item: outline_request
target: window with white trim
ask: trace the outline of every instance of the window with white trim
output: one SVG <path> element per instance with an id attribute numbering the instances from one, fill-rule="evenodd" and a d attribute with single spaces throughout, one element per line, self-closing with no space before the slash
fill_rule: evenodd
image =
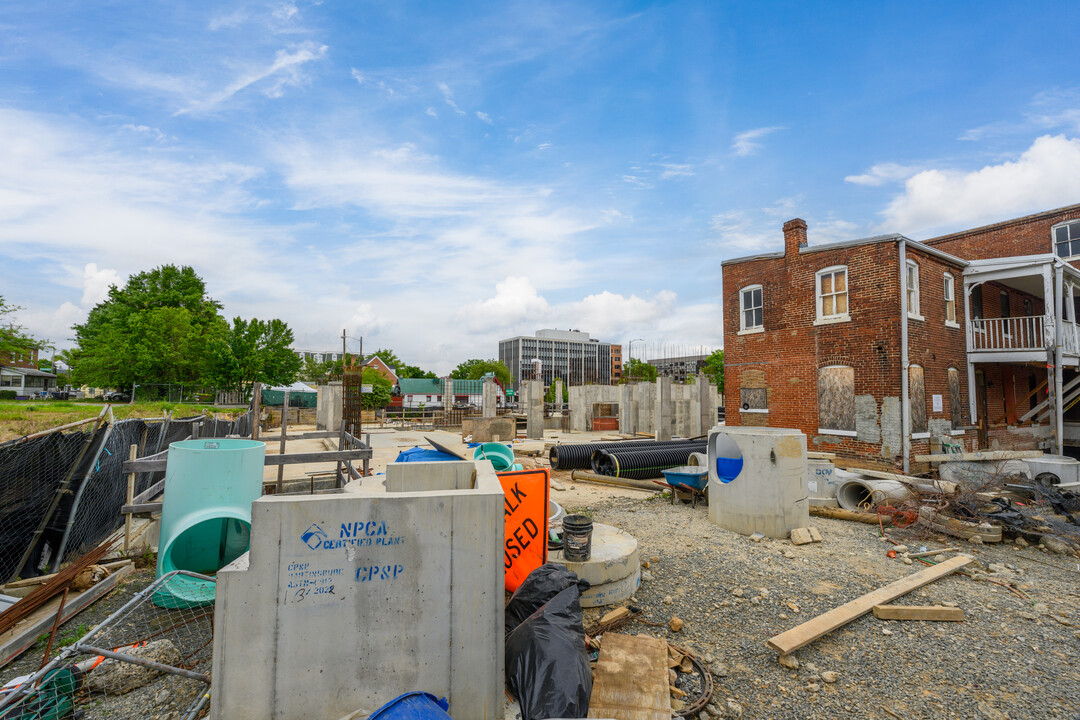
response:
<path id="1" fill-rule="evenodd" d="M 846 266 L 834 266 L 818 271 L 816 275 L 816 289 L 817 321 L 823 321 L 849 319 L 848 308 L 848 294 L 847 271 Z"/>
<path id="2" fill-rule="evenodd" d="M 740 290 L 740 330 L 745 331 L 763 329 L 763 290 L 761 285 L 751 285 Z"/>
<path id="3" fill-rule="evenodd" d="M 1080 221 L 1072 221 L 1070 222 L 1061 224 L 1052 228 L 1052 234 L 1056 254 L 1061 258 L 1070 259 L 1080 256 Z"/>
<path id="4" fill-rule="evenodd" d="M 945 272 L 944 278 L 945 321 L 947 325 L 957 325 L 956 305 L 955 296 L 955 281 L 954 277 L 951 273 Z"/>
<path id="5" fill-rule="evenodd" d="M 855 436 L 855 406 L 854 369 L 849 366 L 827 366 L 819 369 L 818 383 L 819 433 Z"/>
<path id="6" fill-rule="evenodd" d="M 914 260 L 908 260 L 906 266 L 906 304 L 908 316 L 917 319 L 922 319 L 920 309 L 919 286 L 919 266 Z"/>

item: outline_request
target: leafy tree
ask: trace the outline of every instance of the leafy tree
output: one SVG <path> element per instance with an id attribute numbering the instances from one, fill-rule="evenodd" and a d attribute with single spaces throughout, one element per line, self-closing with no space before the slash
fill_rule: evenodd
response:
<path id="1" fill-rule="evenodd" d="M 381 358 L 385 364 L 395 370 L 404 364 L 398 356 L 390 349 L 379 349 L 372 354 Z"/>
<path id="2" fill-rule="evenodd" d="M 85 323 L 74 326 L 77 346 L 70 352 L 73 377 L 76 382 L 101 387 L 128 387 L 136 382 L 180 383 L 197 381 L 207 366 L 213 342 L 228 332 L 227 324 L 218 314 L 221 305 L 206 295 L 205 285 L 191 267 L 163 266 L 131 276 L 123 288 L 112 286 L 107 299 L 91 310 Z"/>
<path id="3" fill-rule="evenodd" d="M 287 385 L 295 381 L 301 368 L 300 358 L 292 351 L 293 333 L 286 323 L 278 319 L 263 321 L 256 319 L 248 321 L 236 316 L 227 332 L 215 339 L 212 345 L 212 364 L 207 378 L 220 388 L 239 390 L 246 393 L 256 381 L 272 385 Z"/>
<path id="4" fill-rule="evenodd" d="M 423 371 L 420 367 L 409 365 L 402 365 L 397 368 L 397 374 L 399 378 L 417 378 L 438 379 L 438 376 L 434 372 L 428 371 Z"/>
<path id="5" fill-rule="evenodd" d="M 556 403 L 555 394 L 555 383 L 553 382 L 548 388 L 545 394 L 545 402 L 550 403 Z M 569 395 L 568 386 L 564 381 L 562 395 L 563 395 L 562 402 L 566 404 L 569 400 Z"/>
<path id="6" fill-rule="evenodd" d="M 362 372 L 362 383 L 372 385 L 372 393 L 365 392 L 362 397 L 361 408 L 370 409 L 386 407 L 391 402 L 392 383 L 374 368 L 366 367 Z"/>
<path id="7" fill-rule="evenodd" d="M 724 351 L 719 349 L 710 354 L 705 365 L 704 372 L 711 382 L 716 383 L 719 393 L 723 394 L 724 390 Z"/>
<path id="8" fill-rule="evenodd" d="M 479 379 L 489 372 L 493 372 L 498 380 L 505 386 L 511 385 L 513 380 L 510 370 L 503 362 L 493 359 L 488 360 L 476 359 L 469 359 L 459 364 L 451 374 L 454 379 Z"/>
<path id="9" fill-rule="evenodd" d="M 630 358 L 624 365 L 621 383 L 636 382 L 642 381 L 649 382 L 655 381 L 657 377 L 657 368 L 636 358 Z"/>
<path id="10" fill-rule="evenodd" d="M 44 345 L 25 332 L 23 326 L 15 322 L 13 317 L 22 307 L 7 304 L 2 296 L 0 296 L 0 360 L 7 360 L 10 353 L 26 353 L 35 349 L 39 349 Z"/>
<path id="11" fill-rule="evenodd" d="M 333 370 L 335 363 L 331 361 L 317 362 L 311 357 L 306 357 L 299 372 L 299 379 L 318 384 L 325 384 Z M 339 368 L 338 372 L 340 372 L 340 363 L 338 363 Z"/>

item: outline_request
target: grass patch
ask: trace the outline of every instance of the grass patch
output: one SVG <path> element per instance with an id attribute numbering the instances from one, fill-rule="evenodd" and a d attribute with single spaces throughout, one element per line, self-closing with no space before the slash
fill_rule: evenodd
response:
<path id="1" fill-rule="evenodd" d="M 6 441 L 77 421 L 96 417 L 101 411 L 103 403 L 99 401 L 64 401 L 56 400 L 14 401 L 0 401 L 0 442 Z M 115 404 L 112 411 L 117 419 L 140 418 L 161 418 L 163 413 L 171 410 L 176 417 L 218 413 L 234 416 L 243 412 L 244 408 L 224 408 L 208 405 L 172 403 L 160 401 Z"/>
<path id="2" fill-rule="evenodd" d="M 54 651 L 71 645 L 83 637 L 93 629 L 92 625 L 83 623 L 75 627 L 58 633 L 53 647 Z M 47 644 L 50 634 L 46 632 L 38 637 L 33 648 L 36 650 L 44 649 Z"/>

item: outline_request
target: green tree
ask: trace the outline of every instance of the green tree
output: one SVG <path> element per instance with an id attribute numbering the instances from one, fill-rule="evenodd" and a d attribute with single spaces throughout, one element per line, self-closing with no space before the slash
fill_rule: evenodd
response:
<path id="1" fill-rule="evenodd" d="M 23 326 L 15 322 L 14 316 L 22 307 L 7 304 L 2 296 L 0 296 L 0 359 L 7 360 L 10 353 L 26 353 L 40 348 L 44 345 L 25 332 Z"/>
<path id="2" fill-rule="evenodd" d="M 303 362 L 299 374 L 299 379 L 316 384 L 325 384 L 328 380 L 335 364 L 331 361 L 319 362 L 315 361 L 312 357 L 306 357 Z M 339 367 L 338 372 L 340 372 L 340 363 L 338 363 Z"/>
<path id="3" fill-rule="evenodd" d="M 73 378 L 76 382 L 101 387 L 127 388 L 134 383 L 181 383 L 197 381 L 206 369 L 213 342 L 227 332 L 227 324 L 217 313 L 222 305 L 207 296 L 204 282 L 191 267 L 163 266 L 131 276 L 123 288 L 112 286 L 107 299 L 91 310 L 85 323 L 74 326 L 76 346 L 71 353 Z"/>
<path id="4" fill-rule="evenodd" d="M 381 358 L 386 365 L 395 370 L 404 364 L 398 356 L 390 349 L 379 349 L 372 354 Z"/>
<path id="5" fill-rule="evenodd" d="M 488 373 L 493 372 L 498 380 L 506 387 L 512 385 L 513 379 L 510 371 L 504 363 L 498 360 L 469 359 L 459 364 L 451 374 L 454 379 L 479 379 Z"/>
<path id="6" fill-rule="evenodd" d="M 555 394 L 555 383 L 553 382 L 548 388 L 545 394 L 545 402 L 550 403 L 556 403 Z M 565 403 L 569 401 L 569 395 L 568 386 L 564 381 L 562 395 L 563 395 L 562 402 Z"/>
<path id="7" fill-rule="evenodd" d="M 417 378 L 438 379 L 438 376 L 434 372 L 428 371 L 424 371 L 417 366 L 407 365 L 401 365 L 396 371 L 399 378 Z"/>
<path id="8" fill-rule="evenodd" d="M 723 394 L 724 390 L 724 351 L 720 349 L 710 354 L 705 364 L 704 373 L 710 381 L 717 385 L 719 393 Z"/>
<path id="9" fill-rule="evenodd" d="M 362 397 L 361 407 L 365 409 L 372 409 L 386 407 L 391 401 L 392 383 L 373 368 L 367 367 L 362 370 L 362 382 L 366 385 L 370 384 L 373 392 L 365 392 Z"/>
<path id="10" fill-rule="evenodd" d="M 623 375 L 620 383 L 623 384 L 630 382 L 651 382 L 656 380 L 657 376 L 657 368 L 636 358 L 631 358 L 624 364 L 623 371 Z"/>
<path id="11" fill-rule="evenodd" d="M 296 380 L 301 368 L 300 358 L 292 351 L 293 333 L 286 323 L 278 319 L 263 321 L 257 319 L 245 320 L 236 316 L 227 332 L 216 338 L 212 344 L 212 363 L 206 378 L 220 388 L 240 391 L 246 394 L 256 381 L 270 385 L 288 385 Z"/>

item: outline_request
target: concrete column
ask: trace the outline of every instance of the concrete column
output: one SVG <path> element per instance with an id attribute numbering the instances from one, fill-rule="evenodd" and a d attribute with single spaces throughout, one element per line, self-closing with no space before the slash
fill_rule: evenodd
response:
<path id="1" fill-rule="evenodd" d="M 543 415 L 544 406 L 543 399 L 543 382 L 539 380 L 526 381 L 528 403 L 527 404 L 527 429 L 526 438 L 531 439 L 544 439 Z"/>
<path id="2" fill-rule="evenodd" d="M 698 429 L 693 436 L 697 436 L 707 434 L 717 422 L 717 417 L 714 392 L 714 387 L 708 381 L 704 374 L 698 374 L 695 387 L 697 420 L 696 425 Z"/>
<path id="3" fill-rule="evenodd" d="M 632 434 L 636 432 L 635 427 L 635 418 L 633 412 L 632 387 L 629 383 L 618 386 L 619 396 L 619 424 L 620 432 L 624 434 Z"/>
<path id="4" fill-rule="evenodd" d="M 561 413 L 564 408 L 563 393 L 564 391 L 563 386 L 563 382 L 561 378 L 555 378 L 554 383 L 553 382 L 555 388 L 554 393 L 555 410 L 560 413 Z"/>
<path id="5" fill-rule="evenodd" d="M 483 381 L 482 388 L 482 413 L 483 417 L 496 417 L 497 399 L 497 386 L 493 378 L 488 378 Z"/>
<path id="6" fill-rule="evenodd" d="M 654 410 L 655 419 L 655 437 L 657 441 L 669 441 L 672 437 L 672 411 L 671 402 L 672 398 L 671 377 L 658 377 L 655 384 L 656 390 Z"/>
<path id="7" fill-rule="evenodd" d="M 443 409 L 448 410 L 452 409 L 454 403 L 453 382 L 453 377 L 448 376 L 443 379 L 444 386 L 443 395 Z"/>

